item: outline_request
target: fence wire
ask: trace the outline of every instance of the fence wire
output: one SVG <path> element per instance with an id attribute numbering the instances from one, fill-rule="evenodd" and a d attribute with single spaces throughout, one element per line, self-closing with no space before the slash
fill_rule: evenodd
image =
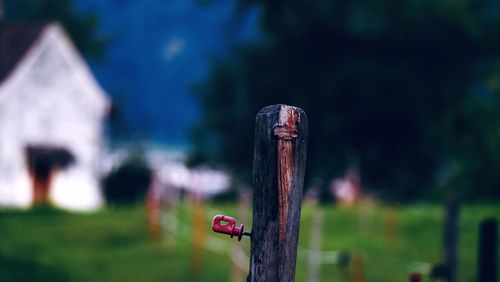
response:
<path id="1" fill-rule="evenodd" d="M 205 249 L 211 252 L 222 255 L 227 255 L 236 266 L 244 272 L 248 272 L 249 260 L 249 256 L 242 247 L 241 245 L 218 236 L 211 235 L 210 233 L 206 233 L 204 248 Z M 192 225 L 183 221 L 173 214 L 162 210 L 161 217 L 161 225 L 164 230 L 177 237 L 189 242 L 193 242 L 192 233 Z M 341 252 L 336 250 L 322 251 L 317 251 L 302 247 L 299 244 L 297 259 L 306 262 L 312 259 L 316 264 L 329 265 L 333 265 L 338 263 Z M 208 211 L 206 217 L 210 223 L 212 219 L 212 215 L 219 214 L 223 214 L 223 212 L 219 210 L 209 207 L 205 207 Z M 189 212 L 191 211 L 181 205 L 172 205 L 170 208 L 176 210 L 183 209 Z"/>

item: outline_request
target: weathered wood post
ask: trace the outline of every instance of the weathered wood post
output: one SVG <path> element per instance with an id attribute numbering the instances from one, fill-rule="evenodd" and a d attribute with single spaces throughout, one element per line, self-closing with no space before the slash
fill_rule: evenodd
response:
<path id="1" fill-rule="evenodd" d="M 302 109 L 284 105 L 274 105 L 263 108 L 257 115 L 256 122 L 253 173 L 253 220 L 251 240 L 251 248 L 250 269 L 248 281 L 294 281 L 299 230 L 301 204 L 305 169 L 307 137 L 308 132 L 307 117 Z"/>
<path id="2" fill-rule="evenodd" d="M 498 281 L 497 273 L 498 257 L 497 251 L 498 249 L 498 224 L 496 218 L 488 218 L 480 222 L 479 235 L 478 262 L 478 282 Z"/>

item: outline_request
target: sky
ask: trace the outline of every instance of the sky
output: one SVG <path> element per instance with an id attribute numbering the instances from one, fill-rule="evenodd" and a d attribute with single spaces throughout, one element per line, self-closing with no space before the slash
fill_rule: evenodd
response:
<path id="1" fill-rule="evenodd" d="M 243 13 L 236 13 L 236 0 L 205 1 L 185 0 L 155 0 L 141 1 L 119 0 L 75 0 L 75 6 L 80 13 L 96 13 L 100 20 L 98 34 L 111 38 L 103 62 L 90 62 L 91 69 L 102 86 L 106 90 L 120 110 L 126 129 L 126 136 L 141 141 L 147 140 L 174 146 L 187 146 L 189 129 L 201 116 L 192 90 L 194 85 L 201 82 L 210 73 L 210 62 L 212 58 L 229 56 L 231 50 L 230 46 L 236 42 L 252 41 L 258 38 L 258 9 L 248 9 Z"/>

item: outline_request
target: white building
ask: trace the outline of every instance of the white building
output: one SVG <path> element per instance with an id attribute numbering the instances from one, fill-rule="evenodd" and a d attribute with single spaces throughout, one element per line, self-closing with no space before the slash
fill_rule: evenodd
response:
<path id="1" fill-rule="evenodd" d="M 53 23 L 40 25 L 0 25 L 0 206 L 21 207 L 28 207 L 36 203 L 49 202 L 60 207 L 77 210 L 88 210 L 97 208 L 103 203 L 98 181 L 98 163 L 103 143 L 103 121 L 108 111 L 110 103 L 105 93 L 95 80 L 84 61 L 60 25 Z"/>

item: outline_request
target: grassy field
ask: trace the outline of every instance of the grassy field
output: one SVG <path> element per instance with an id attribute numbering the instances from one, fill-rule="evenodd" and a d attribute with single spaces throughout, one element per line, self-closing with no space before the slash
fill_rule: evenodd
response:
<path id="1" fill-rule="evenodd" d="M 213 248 L 197 255 L 203 262 L 202 273 L 195 273 L 191 267 L 193 248 L 190 226 L 192 216 L 190 204 L 182 204 L 175 209 L 175 215 L 180 221 L 175 230 L 176 236 L 168 232 L 157 240 L 149 240 L 144 207 L 111 209 L 89 214 L 75 214 L 47 209 L 27 211 L 0 211 L 0 281 L 228 281 L 231 274 L 232 264 L 228 256 L 214 252 Z M 415 270 L 426 271 L 430 263 L 439 262 L 442 253 L 441 247 L 442 208 L 437 205 L 422 205 L 400 207 L 368 206 L 356 208 L 325 207 L 321 247 L 323 251 L 348 251 L 358 262 L 362 261 L 366 281 L 396 282 L 407 281 L 408 272 Z M 500 205 L 466 205 L 462 210 L 460 224 L 460 281 L 475 281 L 476 263 L 477 229 L 479 220 L 487 216 L 500 216 Z M 308 248 L 312 215 L 321 208 L 306 204 L 303 208 L 299 246 L 302 251 L 297 262 L 297 281 L 307 281 L 307 257 L 303 251 Z M 207 205 L 205 209 L 207 214 L 204 226 L 210 235 L 204 239 L 212 246 L 223 244 L 225 248 L 239 244 L 247 251 L 250 243 L 248 239 L 239 241 L 209 231 L 209 219 L 214 213 L 222 211 L 229 215 L 236 215 L 236 205 Z M 320 273 L 321 281 L 340 281 L 340 274 L 336 264 L 321 264 Z"/>

